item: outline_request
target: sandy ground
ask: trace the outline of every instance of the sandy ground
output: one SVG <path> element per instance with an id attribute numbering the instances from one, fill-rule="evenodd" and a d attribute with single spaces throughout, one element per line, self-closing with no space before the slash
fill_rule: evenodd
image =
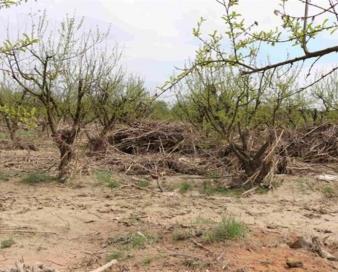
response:
<path id="1" fill-rule="evenodd" d="M 329 183 L 316 180 L 312 174 L 301 176 L 285 176 L 277 177 L 283 181 L 279 187 L 273 191 L 242 198 L 230 193 L 206 195 L 199 192 L 205 180 L 191 176 L 169 177 L 162 181 L 162 187 L 169 189 L 161 194 L 153 180 L 149 186 L 142 188 L 135 186 L 141 178 L 118 175 L 114 177 L 121 184 L 119 189 L 109 189 L 92 176 L 79 177 L 64 186 L 54 182 L 33 185 L 23 184 L 19 173 L 32 171 L 38 163 L 24 159 L 19 153 L 12 154 L 16 159 L 16 163 L 8 158 L 8 153 L 0 153 L 0 171 L 14 174 L 7 180 L 0 180 L 0 241 L 12 239 L 15 243 L 7 248 L 0 249 L 0 269 L 10 267 L 20 258 L 31 264 L 39 262 L 49 265 L 61 272 L 72 271 L 89 271 L 102 265 L 110 258 L 116 258 L 120 261 L 110 271 L 222 271 L 245 272 L 316 271 L 321 272 L 338 271 L 338 263 L 326 260 L 305 249 L 292 249 L 287 245 L 299 236 L 308 237 L 318 236 L 321 241 L 325 241 L 326 249 L 338 257 L 338 197 L 329 198 L 322 192 Z M 223 216 L 233 216 L 247 225 L 250 231 L 244 239 L 214 243 L 205 243 L 202 238 L 203 233 L 214 226 Z M 289 258 L 302 262 L 303 268 L 287 268 L 286 263 Z M 176 189 L 183 181 L 192 184 L 191 190 L 183 194 Z M 178 230 L 195 234 L 179 241 L 173 238 Z M 127 237 L 146 236 L 145 243 L 130 242 Z M 25 162 L 26 168 L 17 167 L 18 161 Z M 335 188 L 336 183 L 329 185 Z"/>

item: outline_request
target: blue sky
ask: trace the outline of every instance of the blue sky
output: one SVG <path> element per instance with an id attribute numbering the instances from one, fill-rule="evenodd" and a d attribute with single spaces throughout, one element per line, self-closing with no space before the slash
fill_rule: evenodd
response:
<path id="1" fill-rule="evenodd" d="M 1 31 L 6 30 L 5 26 L 9 24 L 12 30 L 16 26 L 22 31 L 27 25 L 28 13 L 39 14 L 45 10 L 50 20 L 58 22 L 67 14 L 86 17 L 87 27 L 94 27 L 98 26 L 104 29 L 111 25 L 111 42 L 117 41 L 124 50 L 124 56 L 123 61 L 129 71 L 144 77 L 148 87 L 152 89 L 166 81 L 173 72 L 175 67 L 182 67 L 186 60 L 193 57 L 199 43 L 192 37 L 192 29 L 196 24 L 197 20 L 202 16 L 208 19 L 205 28 L 206 34 L 214 29 L 221 29 L 221 17 L 223 10 L 215 0 L 36 0 L 18 7 L 0 11 L 0 25 L 4 27 Z M 240 10 L 249 23 L 257 20 L 262 28 L 275 26 L 279 20 L 273 15 L 273 11 L 278 8 L 278 0 L 240 0 Z M 330 37 L 315 45 L 319 47 L 337 43 L 337 37 Z M 290 0 L 290 11 L 296 14 L 300 10 L 296 0 Z M 272 57 L 285 56 L 285 52 L 280 49 L 271 50 Z M 322 3 L 326 0 L 317 0 L 316 3 Z M 325 63 L 330 62 L 330 57 Z"/>

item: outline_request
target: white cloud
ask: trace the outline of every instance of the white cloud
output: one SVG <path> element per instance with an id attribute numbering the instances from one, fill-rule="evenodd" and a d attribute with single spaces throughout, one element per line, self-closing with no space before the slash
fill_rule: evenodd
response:
<path id="1" fill-rule="evenodd" d="M 133 72 L 143 75 L 147 81 L 151 82 L 151 86 L 162 83 L 172 71 L 174 65 L 181 66 L 189 57 L 193 57 L 195 51 L 199 44 L 192 36 L 192 29 L 196 24 L 197 20 L 202 16 L 208 19 L 204 29 L 206 33 L 214 29 L 222 29 L 222 22 L 220 18 L 223 13 L 222 7 L 214 0 L 38 0 L 37 2 L 33 1 L 18 7 L 0 11 L 0 24 L 5 25 L 10 21 L 11 27 L 16 24 L 22 30 L 27 23 L 27 14 L 31 12 L 36 13 L 46 10 L 49 17 L 55 21 L 60 21 L 67 13 L 86 17 L 88 27 L 93 27 L 97 25 L 104 28 L 111 24 L 112 28 L 111 39 L 120 43 L 125 49 L 125 61 Z M 261 27 L 270 27 L 278 24 L 278 19 L 272 12 L 278 8 L 279 0 L 240 0 L 240 9 L 249 24 L 257 20 Z M 301 10 L 296 0 L 289 0 L 290 11 L 295 14 Z M 316 3 L 322 3 L 328 0 L 317 0 Z"/>

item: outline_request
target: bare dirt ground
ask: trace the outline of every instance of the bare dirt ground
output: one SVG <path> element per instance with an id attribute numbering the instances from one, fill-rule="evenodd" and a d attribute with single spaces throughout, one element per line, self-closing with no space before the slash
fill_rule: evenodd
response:
<path id="1" fill-rule="evenodd" d="M 45 151 L 34 159 L 30 159 L 25 151 L 0 151 L 0 172 L 10 174 L 5 178 L 0 179 L 0 241 L 13 240 L 14 244 L 7 248 L 0 249 L 0 269 L 10 267 L 20 258 L 31 264 L 41 262 L 62 272 L 69 271 L 90 271 L 115 258 L 120 261 L 110 271 L 219 271 L 254 272 L 308 271 L 317 272 L 338 271 L 338 263 L 326 260 L 315 253 L 305 249 L 291 249 L 288 244 L 294 241 L 298 236 L 309 237 L 317 236 L 321 241 L 325 241 L 326 247 L 333 255 L 338 256 L 338 206 L 337 197 L 330 197 L 325 193 L 328 182 L 316 180 L 313 176 L 319 173 L 335 173 L 336 166 L 301 176 L 283 176 L 281 185 L 273 191 L 241 198 L 235 193 L 205 195 L 199 191 L 205 180 L 192 176 L 167 177 L 161 183 L 166 192 L 160 193 L 154 180 L 147 186 L 138 186 L 143 178 L 118 175 L 114 177 L 120 184 L 119 189 L 107 188 L 92 175 L 85 175 L 76 178 L 66 185 L 61 185 L 53 182 L 30 185 L 21 183 L 23 173 L 27 173 L 43 162 L 47 164 L 52 163 L 55 158 L 52 152 Z M 214 225 L 224 216 L 230 215 L 247 224 L 249 231 L 246 237 L 238 240 L 213 243 L 206 243 L 201 239 L 203 233 Z M 287 268 L 286 261 L 291 258 L 304 264 L 302 268 Z M 192 188 L 184 194 L 177 189 L 182 182 L 192 184 Z M 178 237 L 178 233 L 193 233 L 193 235 Z M 337 181 L 329 186 L 337 186 Z"/>

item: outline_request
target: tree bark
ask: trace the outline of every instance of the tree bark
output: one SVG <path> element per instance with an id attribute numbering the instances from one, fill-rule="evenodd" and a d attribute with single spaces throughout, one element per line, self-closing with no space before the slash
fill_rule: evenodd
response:
<path id="1" fill-rule="evenodd" d="M 73 147 L 78 131 L 75 129 L 63 129 L 65 130 L 61 130 L 57 131 L 55 135 L 53 135 L 54 142 L 56 143 L 60 153 L 60 161 L 58 169 L 59 171 L 59 178 L 60 182 L 64 183 L 65 182 L 70 178 L 72 170 L 71 167 L 71 163 L 74 157 L 75 157 L 75 153 Z"/>

